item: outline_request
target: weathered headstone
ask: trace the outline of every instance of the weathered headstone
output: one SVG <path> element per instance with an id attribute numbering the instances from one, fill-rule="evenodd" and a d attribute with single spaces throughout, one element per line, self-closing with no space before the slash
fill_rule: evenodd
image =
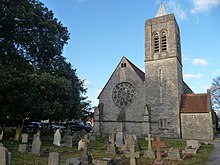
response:
<path id="1" fill-rule="evenodd" d="M 141 157 L 140 156 L 140 152 L 135 152 L 135 145 L 131 145 L 130 148 L 130 152 L 126 153 L 125 157 L 126 155 L 126 157 L 130 157 L 130 165 L 137 165 L 137 158 Z"/>
<path id="2" fill-rule="evenodd" d="M 151 158 L 154 159 L 155 157 L 154 151 L 152 149 L 152 141 L 155 139 L 150 137 L 152 136 L 149 134 L 147 135 L 149 136 L 144 139 L 148 141 L 148 150 L 145 151 L 144 156 L 145 157 Z"/>
<path id="3" fill-rule="evenodd" d="M 181 160 L 181 158 L 180 154 L 179 149 L 171 147 L 168 152 L 167 160 L 168 159 L 173 160 Z"/>
<path id="4" fill-rule="evenodd" d="M 79 159 L 75 158 L 71 158 L 66 160 L 66 165 L 81 165 L 81 161 Z"/>
<path id="5" fill-rule="evenodd" d="M 116 138 L 116 131 L 115 127 L 112 131 L 110 138 L 110 142 L 108 143 L 111 143 L 107 145 L 107 151 L 108 153 L 112 153 L 115 154 L 116 152 L 116 144 L 115 146 Z"/>
<path id="6" fill-rule="evenodd" d="M 1 131 L 0 138 L 1 141 L 3 139 L 3 135 L 4 131 Z"/>
<path id="7" fill-rule="evenodd" d="M 123 146 L 124 144 L 124 133 L 122 132 L 117 132 L 116 135 L 116 146 L 119 147 Z"/>
<path id="8" fill-rule="evenodd" d="M 160 137 L 156 137 L 156 148 L 157 152 L 156 156 L 157 156 L 155 161 L 154 164 L 155 165 L 164 165 L 164 163 L 161 159 L 161 147 L 160 149 L 161 145 Z"/>
<path id="9" fill-rule="evenodd" d="M 136 135 L 130 134 L 126 135 L 125 143 L 124 150 L 125 151 L 130 151 L 131 146 L 135 146 L 135 150 L 137 147 L 137 141 L 134 139 L 136 139 Z"/>
<path id="10" fill-rule="evenodd" d="M 19 144 L 19 146 L 18 151 L 22 153 L 26 153 L 27 151 L 27 144 Z"/>
<path id="11" fill-rule="evenodd" d="M 88 135 L 85 135 L 83 140 L 84 144 L 84 151 L 82 156 L 81 157 L 81 162 L 85 164 L 87 164 L 91 163 L 92 160 L 90 155 L 88 155 L 88 144 L 90 141 L 88 137 Z"/>
<path id="12" fill-rule="evenodd" d="M 78 142 L 78 150 L 84 150 L 84 143 L 82 139 Z"/>
<path id="13" fill-rule="evenodd" d="M 201 145 L 197 140 L 187 140 L 187 145 L 185 149 L 185 152 L 191 154 L 197 154 L 197 152 Z"/>
<path id="14" fill-rule="evenodd" d="M 64 144 L 64 146 L 68 147 L 72 147 L 73 143 L 72 145 L 72 137 L 69 133 L 68 131 L 64 136 L 63 138 Z"/>
<path id="15" fill-rule="evenodd" d="M 115 163 L 113 159 L 111 158 L 104 158 L 100 159 L 95 159 L 92 161 L 93 165 L 115 165 Z"/>
<path id="16" fill-rule="evenodd" d="M 49 152 L 48 165 L 60 165 L 60 156 L 58 152 L 51 152 L 50 154 Z"/>
<path id="17" fill-rule="evenodd" d="M 60 146 L 61 138 L 60 130 L 58 129 L 57 129 L 54 135 L 54 139 L 53 144 L 57 146 Z"/>
<path id="18" fill-rule="evenodd" d="M 32 144 L 31 152 L 35 154 L 40 155 L 41 147 L 41 142 L 40 137 L 36 134 L 34 134 Z"/>
<path id="19" fill-rule="evenodd" d="M 28 135 L 29 134 L 25 133 L 23 134 L 22 135 L 22 143 L 27 143 L 28 141 Z"/>
<path id="20" fill-rule="evenodd" d="M 187 140 L 187 148 L 198 148 L 196 149 L 200 148 L 201 144 L 196 140 Z"/>
<path id="21" fill-rule="evenodd" d="M 3 147 L 0 147 L 0 165 L 9 165 L 10 162 L 7 148 Z"/>

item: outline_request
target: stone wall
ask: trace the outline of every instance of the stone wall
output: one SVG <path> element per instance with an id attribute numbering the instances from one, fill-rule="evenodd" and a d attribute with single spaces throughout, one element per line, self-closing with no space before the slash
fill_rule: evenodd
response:
<path id="1" fill-rule="evenodd" d="M 213 134 L 212 121 L 212 117 L 211 112 L 207 113 L 181 113 L 181 120 L 182 138 L 185 139 L 196 139 L 209 140 L 213 140 L 214 135 Z"/>

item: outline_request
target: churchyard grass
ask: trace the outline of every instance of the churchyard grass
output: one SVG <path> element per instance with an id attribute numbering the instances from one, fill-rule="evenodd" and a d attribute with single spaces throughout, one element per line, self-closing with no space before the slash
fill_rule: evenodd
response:
<path id="1" fill-rule="evenodd" d="M 58 147 L 53 145 L 53 136 L 41 136 L 43 155 L 39 156 L 29 153 L 18 153 L 18 146 L 20 143 L 12 141 L 2 141 L 3 145 L 12 153 L 12 161 L 11 165 L 33 164 L 34 165 L 45 165 L 47 164 L 49 152 L 60 152 L 60 157 L 61 165 L 65 165 L 67 159 L 72 157 L 76 157 L 80 158 L 83 152 L 77 150 L 77 144 L 72 148 L 61 146 L 63 147 Z M 121 154 L 116 154 L 118 155 L 106 153 L 107 139 L 103 137 L 97 139 L 89 144 L 89 153 L 92 157 L 96 159 L 101 158 L 112 158 L 118 161 L 120 165 L 128 165 L 130 159 Z M 201 148 L 199 150 L 197 155 L 189 155 L 182 161 L 173 161 L 165 160 L 168 164 L 188 165 L 192 164 L 205 165 L 208 157 L 213 147 L 212 145 L 206 145 L 202 144 Z M 162 151 L 167 150 L 171 147 L 182 149 L 186 148 L 186 141 L 179 139 L 161 139 L 162 142 L 165 142 L 165 146 L 161 149 Z M 152 159 L 142 157 L 138 159 L 138 165 L 149 165 L 155 161 Z M 143 151 L 147 149 L 147 143 L 144 138 L 140 138 L 138 141 Z M 28 144 L 30 149 L 31 142 L 30 138 Z M 166 156 L 162 154 L 162 159 Z M 153 144 L 153 150 L 155 147 Z"/>

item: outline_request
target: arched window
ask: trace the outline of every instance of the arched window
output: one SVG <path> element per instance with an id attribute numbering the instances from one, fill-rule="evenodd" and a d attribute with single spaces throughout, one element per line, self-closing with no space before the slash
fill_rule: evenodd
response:
<path id="1" fill-rule="evenodd" d="M 162 51 L 166 51 L 167 49 L 167 35 L 165 31 L 162 31 L 161 38 L 161 47 Z"/>
<path id="2" fill-rule="evenodd" d="M 154 36 L 154 52 L 159 52 L 159 37 L 158 33 L 155 33 Z"/>

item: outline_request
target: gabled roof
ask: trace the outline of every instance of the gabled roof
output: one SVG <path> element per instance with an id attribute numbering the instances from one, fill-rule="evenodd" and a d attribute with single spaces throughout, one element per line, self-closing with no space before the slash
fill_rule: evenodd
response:
<path id="1" fill-rule="evenodd" d="M 164 3 L 161 3 L 159 8 L 155 17 L 164 16 L 162 15 L 167 15 L 166 9 L 165 8 L 163 4 Z"/>
<path id="2" fill-rule="evenodd" d="M 210 111 L 208 107 L 209 107 L 208 96 L 208 94 L 182 94 L 181 99 L 181 110 L 180 108 L 181 113 L 206 113 Z"/>
<path id="3" fill-rule="evenodd" d="M 145 79 L 145 73 L 142 71 L 131 62 L 125 57 L 123 56 L 116 68 L 112 74 L 102 90 L 97 98 L 99 98 L 101 94 L 105 88 L 108 83 L 111 79 L 115 72 L 118 67 L 120 67 L 121 62 L 124 60 L 126 60 L 131 67 L 132 67 L 135 72 L 144 83 Z"/>
<path id="4" fill-rule="evenodd" d="M 125 57 L 122 58 L 125 58 L 134 70 L 143 82 L 145 81 L 145 73 L 137 67 Z"/>

